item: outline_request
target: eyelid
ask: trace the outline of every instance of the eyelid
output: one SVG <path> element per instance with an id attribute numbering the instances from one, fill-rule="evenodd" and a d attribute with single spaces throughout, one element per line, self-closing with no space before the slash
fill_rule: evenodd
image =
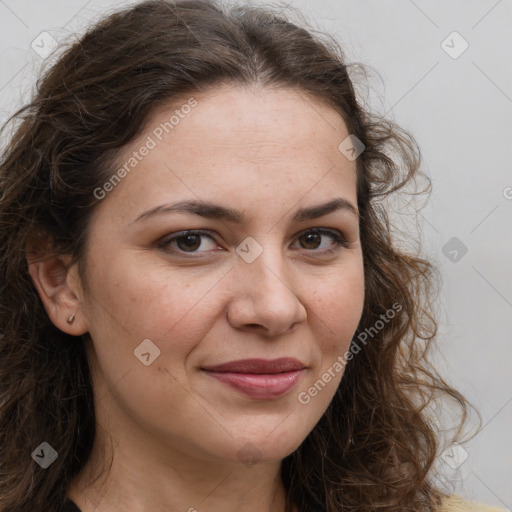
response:
<path id="1" fill-rule="evenodd" d="M 216 243 L 214 235 L 217 234 L 213 231 L 208 229 L 190 229 L 181 231 L 168 235 L 157 241 L 158 247 L 167 250 L 166 248 L 170 246 L 170 243 L 179 238 L 184 237 L 188 235 L 196 235 L 207 236 L 211 238 Z M 167 252 L 173 252 L 187 256 L 186 252 L 171 250 Z M 201 254 L 200 252 L 195 254 Z"/>

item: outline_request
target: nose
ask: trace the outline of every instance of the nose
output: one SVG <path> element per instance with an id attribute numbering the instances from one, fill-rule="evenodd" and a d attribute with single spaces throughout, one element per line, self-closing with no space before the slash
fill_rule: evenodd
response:
<path id="1" fill-rule="evenodd" d="M 231 275 L 233 295 L 229 303 L 227 316 L 230 325 L 239 330 L 258 331 L 265 336 L 274 337 L 287 332 L 297 324 L 304 322 L 307 317 L 306 309 L 297 295 L 294 287 L 297 283 L 292 282 L 282 260 L 281 254 L 266 248 L 260 256 L 252 263 L 248 263 L 241 258 L 236 263 Z"/>

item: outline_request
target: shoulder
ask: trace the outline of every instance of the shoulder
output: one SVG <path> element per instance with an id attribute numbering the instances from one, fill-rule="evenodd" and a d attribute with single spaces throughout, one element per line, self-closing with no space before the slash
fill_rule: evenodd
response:
<path id="1" fill-rule="evenodd" d="M 445 498 L 439 512 L 508 512 L 504 508 L 492 506 L 477 502 L 468 500 L 456 494 L 452 494 L 445 497 Z"/>

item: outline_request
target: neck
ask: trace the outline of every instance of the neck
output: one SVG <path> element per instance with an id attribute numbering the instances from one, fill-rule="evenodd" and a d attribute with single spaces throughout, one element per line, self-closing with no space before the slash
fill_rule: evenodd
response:
<path id="1" fill-rule="evenodd" d="M 83 512 L 103 511 L 110 512 L 121 510 L 128 512 L 148 512 L 176 510 L 195 512 L 203 510 L 221 510 L 225 512 L 285 512 L 285 490 L 280 475 L 281 460 L 248 465 L 240 461 L 215 460 L 191 456 L 190 452 L 185 453 L 168 447 L 154 446 L 149 439 L 135 441 L 128 436 L 118 437 L 113 446 L 108 435 L 101 428 L 97 428 L 96 437 L 91 455 L 82 471 L 73 481 L 69 490 L 69 496 Z"/>

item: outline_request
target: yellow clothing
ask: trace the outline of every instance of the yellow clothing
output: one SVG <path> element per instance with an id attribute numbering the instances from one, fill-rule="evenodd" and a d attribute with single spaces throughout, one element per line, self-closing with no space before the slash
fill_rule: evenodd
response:
<path id="1" fill-rule="evenodd" d="M 450 496 L 446 497 L 440 512 L 508 512 L 504 508 L 492 506 L 477 502 L 468 500 L 460 496 L 455 494 L 451 494 Z"/>

